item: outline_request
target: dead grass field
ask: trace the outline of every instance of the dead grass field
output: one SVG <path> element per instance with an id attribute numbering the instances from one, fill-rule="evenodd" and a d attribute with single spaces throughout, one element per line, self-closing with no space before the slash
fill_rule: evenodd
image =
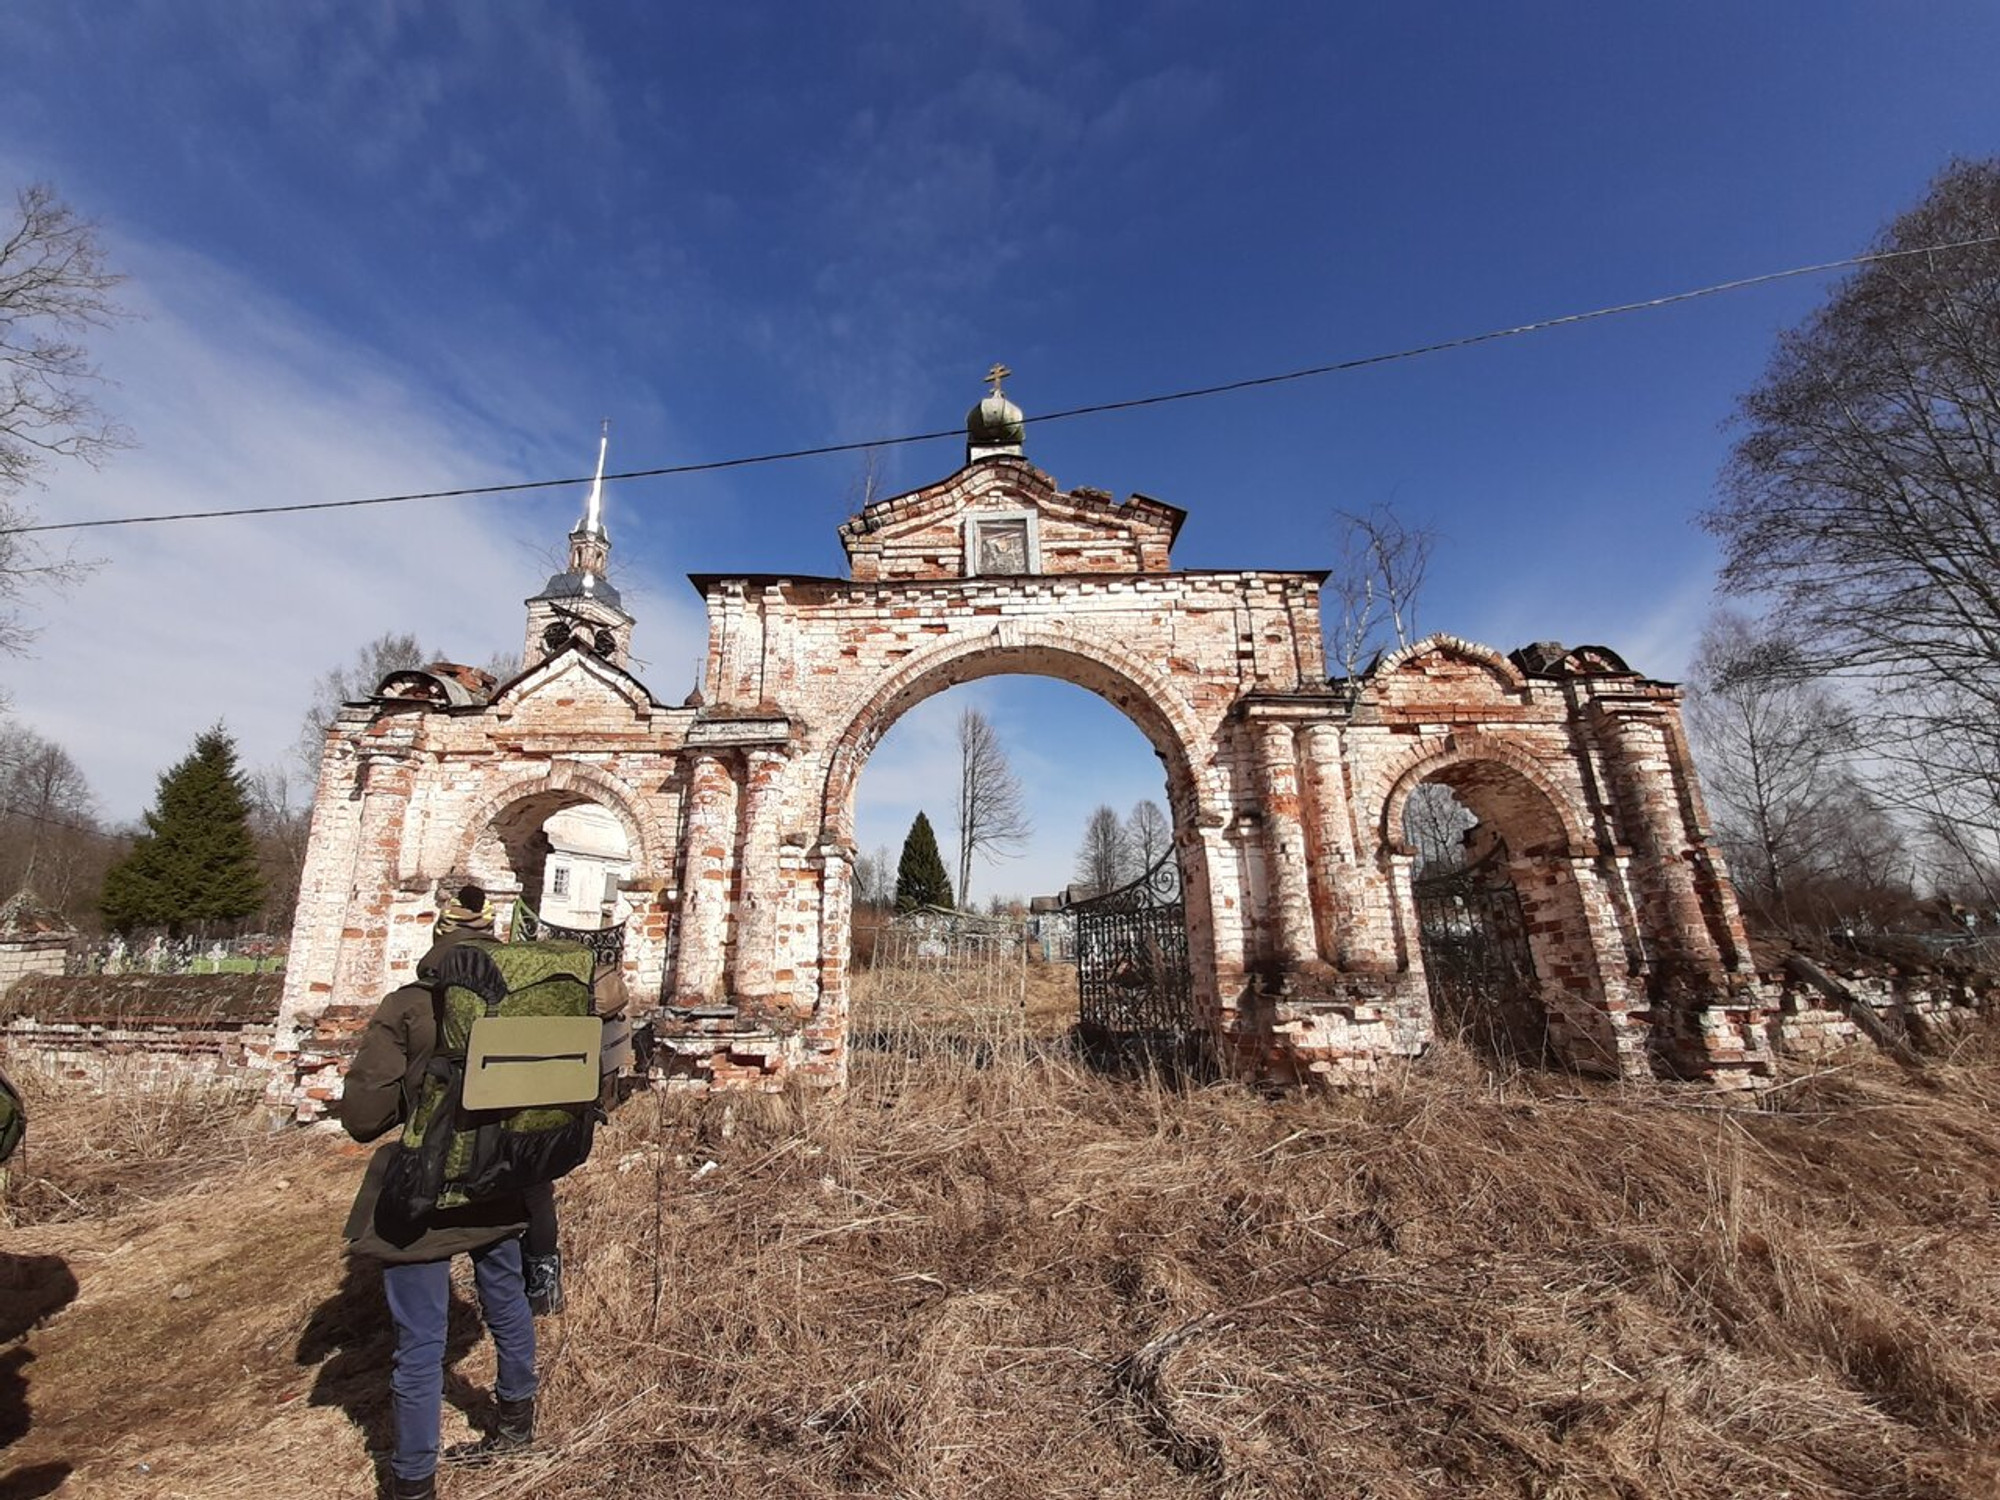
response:
<path id="1" fill-rule="evenodd" d="M 1789 1080 L 1760 1111 L 1721 1108 L 1703 1095 L 1589 1085 L 1558 1075 L 1493 1076 L 1459 1053 L 1433 1059 L 1374 1098 L 1264 1098 L 1231 1085 L 1188 1090 L 1091 1073 L 1050 1046 L 1033 1002 L 1020 1017 L 872 1017 L 845 1098 L 630 1099 L 561 1194 L 572 1307 L 542 1324 L 545 1448 L 506 1470 L 451 1476 L 447 1496 L 1030 1496 L 1988 1497 L 2000 1492 L 2000 1045 L 1977 1037 L 1916 1076 L 1867 1058 Z M 192 1095 L 144 1094 L 117 1107 L 36 1081 L 31 1148 L 12 1170 L 0 1273 L 0 1497 L 368 1497 L 385 1428 L 388 1336 L 377 1279 L 342 1265 L 337 1234 L 364 1155 L 322 1134 L 266 1134 Z M 470 1318 L 456 1322 L 448 1434 L 480 1409 L 492 1361 Z"/>

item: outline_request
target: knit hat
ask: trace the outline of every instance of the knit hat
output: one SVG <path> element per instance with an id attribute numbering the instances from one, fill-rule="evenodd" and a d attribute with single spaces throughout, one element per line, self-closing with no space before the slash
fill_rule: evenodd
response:
<path id="1" fill-rule="evenodd" d="M 440 934 L 455 930 L 471 930 L 492 932 L 495 920 L 495 913 L 483 890 L 475 885 L 467 885 L 460 890 L 454 900 L 445 906 L 436 920 L 434 932 Z"/>

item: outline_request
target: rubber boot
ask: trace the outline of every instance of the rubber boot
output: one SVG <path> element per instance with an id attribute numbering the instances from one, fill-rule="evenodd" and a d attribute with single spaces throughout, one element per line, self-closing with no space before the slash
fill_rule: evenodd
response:
<path id="1" fill-rule="evenodd" d="M 546 1255 L 523 1255 L 523 1261 L 526 1292 L 532 1312 L 539 1317 L 561 1313 L 566 1305 L 562 1285 L 562 1258 L 559 1250 Z"/>
<path id="2" fill-rule="evenodd" d="M 434 1473 L 421 1479 L 411 1480 L 390 1476 L 389 1500 L 437 1500 L 436 1474 Z"/>
<path id="3" fill-rule="evenodd" d="M 535 1398 L 531 1396 L 516 1400 L 498 1399 L 498 1416 L 492 1429 L 476 1442 L 456 1445 L 446 1450 L 443 1457 L 446 1462 L 464 1465 L 485 1464 L 526 1452 L 532 1446 L 535 1415 Z"/>

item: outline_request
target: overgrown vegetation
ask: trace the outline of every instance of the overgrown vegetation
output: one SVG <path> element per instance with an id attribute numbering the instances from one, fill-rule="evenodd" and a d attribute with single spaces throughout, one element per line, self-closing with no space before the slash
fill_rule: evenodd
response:
<path id="1" fill-rule="evenodd" d="M 1988 1496 L 2000 1482 L 1990 1437 L 2000 1410 L 2000 1049 L 1981 1038 L 1931 1060 L 1922 1078 L 1860 1056 L 1784 1083 L 1761 1110 L 1726 1109 L 1707 1096 L 1483 1072 L 1465 1055 L 1445 1053 L 1372 1098 L 1259 1097 L 1233 1085 L 1191 1090 L 1085 1071 L 1049 1039 L 1061 1015 L 1039 1006 L 1001 1017 L 902 1016 L 871 1026 L 846 1097 L 633 1097 L 561 1195 L 572 1282 L 569 1314 L 543 1324 L 547 1447 L 515 1467 L 459 1477 L 451 1494 L 489 1498 L 671 1492 L 751 1496 Z M 286 1134 L 246 1151 L 199 1141 L 200 1172 L 123 1192 L 92 1218 L 17 1227 L 7 1254 L 65 1260 L 81 1294 L 28 1340 L 29 1431 L 0 1463 L 73 1465 L 80 1494 L 218 1497 L 257 1493 L 372 1494 L 368 1444 L 385 1438 L 388 1337 L 375 1278 L 343 1275 L 335 1237 L 362 1155 L 329 1139 Z M 38 1098 L 37 1153 L 16 1174 L 15 1201 L 54 1168 L 48 1152 L 102 1106 L 69 1094 Z M 455 1319 L 452 1405 L 477 1409 L 491 1354 Z"/>

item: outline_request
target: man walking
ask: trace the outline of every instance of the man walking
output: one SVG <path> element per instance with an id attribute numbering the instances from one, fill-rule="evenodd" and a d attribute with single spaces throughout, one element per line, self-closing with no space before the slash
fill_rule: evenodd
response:
<path id="1" fill-rule="evenodd" d="M 414 1239 L 384 1234 L 375 1214 L 382 1183 L 397 1148 L 393 1142 L 373 1158 L 346 1225 L 349 1253 L 382 1261 L 385 1294 L 397 1330 L 392 1383 L 396 1440 L 390 1464 L 393 1500 L 434 1500 L 439 1456 L 443 1381 L 452 1256 L 470 1254 L 482 1314 L 496 1345 L 498 1423 L 485 1439 L 449 1456 L 479 1459 L 526 1446 L 532 1441 L 536 1384 L 534 1319 L 525 1292 L 521 1236 L 528 1222 L 527 1206 L 518 1194 L 435 1212 Z M 418 980 L 387 995 L 372 1018 L 349 1071 L 340 1106 L 340 1122 L 357 1141 L 372 1141 L 403 1123 L 437 1044 L 433 990 L 423 981 L 449 947 L 472 936 L 492 936 L 493 914 L 482 889 L 467 885 L 438 918 L 435 943 L 418 966 Z"/>

